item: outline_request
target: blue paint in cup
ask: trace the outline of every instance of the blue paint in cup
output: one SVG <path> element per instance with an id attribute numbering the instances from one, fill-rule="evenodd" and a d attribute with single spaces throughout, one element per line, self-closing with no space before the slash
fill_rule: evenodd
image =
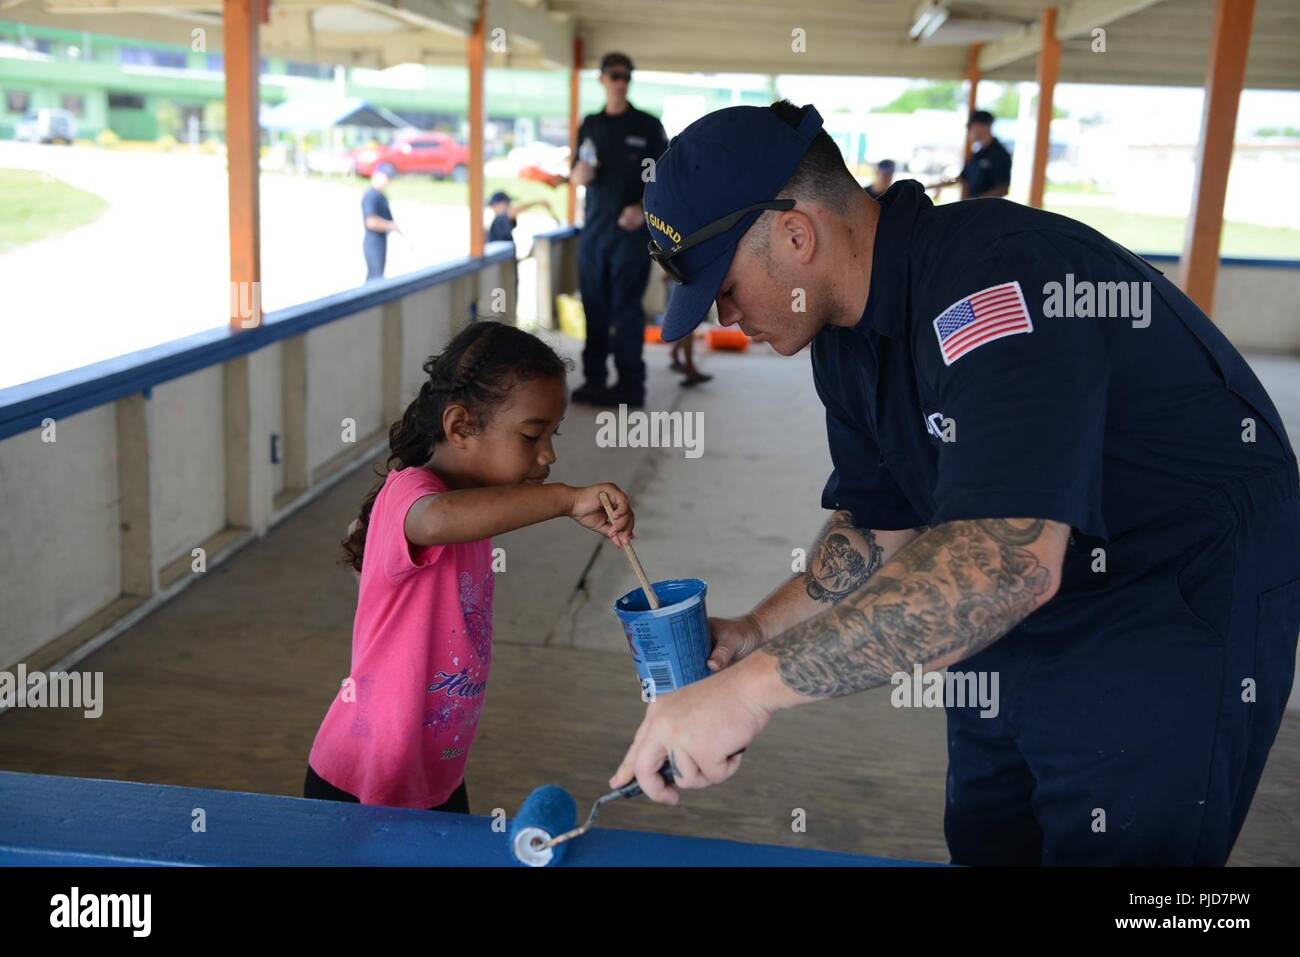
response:
<path id="1" fill-rule="evenodd" d="M 642 589 L 638 587 L 616 600 L 614 609 L 622 623 L 642 686 L 651 695 L 667 693 L 708 676 L 707 660 L 712 649 L 705 600 L 707 582 L 697 579 L 675 579 L 652 584 L 661 606 L 652 610 Z"/>

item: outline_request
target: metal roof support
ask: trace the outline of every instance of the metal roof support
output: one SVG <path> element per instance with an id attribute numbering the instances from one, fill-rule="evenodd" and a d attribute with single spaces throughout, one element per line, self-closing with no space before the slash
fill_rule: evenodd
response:
<path id="1" fill-rule="evenodd" d="M 1046 179 L 1046 168 L 1050 151 L 1050 131 L 1053 109 L 1054 89 L 1059 76 L 1061 56 L 1061 43 L 1056 33 L 1057 7 L 1047 7 L 1043 13 L 1041 48 L 1038 65 L 1038 100 L 1035 145 L 1029 195 L 1029 205 L 1042 208 Z"/>
<path id="2" fill-rule="evenodd" d="M 1217 0 L 1207 77 L 1191 210 L 1187 222 L 1181 266 L 1181 287 L 1207 314 L 1212 310 L 1218 273 L 1226 191 L 1233 151 L 1236 121 L 1251 39 L 1255 0 Z"/>
<path id="3" fill-rule="evenodd" d="M 582 38 L 575 35 L 573 40 L 570 73 L 569 120 L 570 126 L 570 164 L 576 162 L 578 147 L 577 139 L 581 120 L 580 108 L 580 72 L 583 66 L 584 46 Z M 570 179 L 567 185 L 567 222 L 574 225 L 577 221 L 577 185 Z"/>
<path id="4" fill-rule="evenodd" d="M 985 44 L 975 43 L 970 46 L 970 54 L 966 78 L 968 85 L 968 104 L 967 117 L 977 109 L 979 83 L 981 79 L 980 54 Z M 964 165 L 970 162 L 973 151 L 973 145 L 967 135 L 964 145 Z"/>
<path id="5" fill-rule="evenodd" d="M 485 93 L 486 24 L 488 13 L 488 0 L 481 0 L 479 14 L 468 40 L 467 56 L 469 72 L 469 144 L 470 150 L 469 173 L 469 195 L 471 238 L 470 256 L 483 256 L 485 248 L 484 209 Z"/>
<path id="6" fill-rule="evenodd" d="M 231 300 L 230 325 L 237 329 L 254 327 L 261 324 L 260 303 L 259 172 L 260 137 L 259 120 L 259 32 L 264 0 L 222 0 L 225 47 L 226 110 Z"/>

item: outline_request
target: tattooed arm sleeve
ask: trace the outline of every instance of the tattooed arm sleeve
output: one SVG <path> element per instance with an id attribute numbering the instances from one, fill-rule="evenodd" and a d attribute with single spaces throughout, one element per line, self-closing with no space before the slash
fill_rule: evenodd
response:
<path id="1" fill-rule="evenodd" d="M 815 540 L 806 559 L 806 569 L 787 578 L 749 613 L 758 630 L 757 640 L 760 644 L 817 615 L 852 594 L 901 548 L 919 535 L 917 530 L 877 530 L 855 527 L 852 515 L 845 509 L 833 513 Z"/>
<path id="2" fill-rule="evenodd" d="M 790 689 L 806 697 L 842 696 L 884 684 L 897 672 L 911 672 L 916 663 L 934 669 L 963 660 L 1003 636 L 1056 593 L 1069 527 L 1061 523 L 1036 519 L 986 519 L 950 522 L 928 530 L 900 549 L 871 575 L 869 555 L 843 574 L 814 576 L 818 586 L 830 594 L 838 581 L 869 574 L 866 583 L 820 614 L 791 627 L 762 646 L 761 651 L 776 658 L 781 681 Z"/>
<path id="3" fill-rule="evenodd" d="M 808 567 L 803 576 L 804 589 L 809 598 L 828 604 L 837 604 L 861 587 L 897 549 L 915 537 L 916 531 L 882 532 L 856 526 L 853 515 L 844 509 L 834 512 L 818 535 L 808 557 Z"/>

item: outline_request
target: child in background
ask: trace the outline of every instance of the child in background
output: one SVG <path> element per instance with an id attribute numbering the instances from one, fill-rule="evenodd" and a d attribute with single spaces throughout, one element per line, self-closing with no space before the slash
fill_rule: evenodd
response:
<path id="1" fill-rule="evenodd" d="M 713 376 L 699 371 L 694 362 L 694 333 L 672 343 L 670 354 L 670 369 L 685 376 L 681 381 L 682 386 L 691 387 L 712 380 Z M 666 284 L 666 298 L 664 310 L 666 315 L 668 303 L 678 284 L 665 272 L 662 277 Z"/>
<path id="2" fill-rule="evenodd" d="M 496 191 L 489 200 L 489 205 L 495 215 L 488 229 L 486 242 L 505 241 L 514 242 L 513 231 L 517 225 L 518 216 L 526 210 L 536 207 L 544 207 L 550 212 L 548 204 L 543 200 L 536 200 L 520 204 L 512 204 L 511 197 L 503 191 Z"/>
<path id="3" fill-rule="evenodd" d="M 632 536 L 634 519 L 626 494 L 613 483 L 580 487 L 545 482 L 556 456 L 551 442 L 567 407 L 566 362 L 541 340 L 513 327 L 487 321 L 472 324 L 423 367 L 429 378 L 390 434 L 389 470 L 382 484 L 370 493 L 344 546 L 347 563 L 361 574 L 353 634 L 351 674 L 329 708 L 310 751 L 304 797 L 469 813 L 464 772 L 483 706 L 492 655 L 493 578 L 490 536 L 567 515 L 622 547 Z M 598 497 L 604 491 L 615 511 L 611 523 Z"/>

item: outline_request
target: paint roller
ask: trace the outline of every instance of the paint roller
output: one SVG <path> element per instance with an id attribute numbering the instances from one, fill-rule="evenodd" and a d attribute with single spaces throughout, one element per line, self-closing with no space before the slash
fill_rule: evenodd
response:
<path id="1" fill-rule="evenodd" d="M 569 841 L 586 833 L 593 825 L 602 807 L 614 801 L 639 797 L 643 792 L 639 784 L 634 781 L 597 798 L 584 825 L 576 826 L 577 802 L 565 789 L 555 785 L 545 785 L 534 790 L 524 802 L 509 831 L 509 846 L 516 860 L 525 866 L 542 867 L 561 862 Z M 670 785 L 674 778 L 670 763 L 666 761 L 659 772 Z"/>
<path id="2" fill-rule="evenodd" d="M 593 805 L 586 821 L 577 827 L 577 801 L 564 789 L 555 785 L 545 785 L 531 792 L 512 823 L 508 836 L 510 849 L 516 861 L 527 866 L 542 867 L 559 863 L 563 857 L 569 842 L 589 831 L 603 806 L 612 802 L 641 796 L 644 792 L 635 780 L 598 798 Z M 623 548 L 652 609 L 660 609 L 660 602 L 632 546 L 629 542 Z M 602 491 L 598 494 L 610 522 L 614 520 L 613 505 L 607 494 Z M 673 784 L 674 775 L 670 761 L 665 761 L 659 772 L 667 784 Z"/>

